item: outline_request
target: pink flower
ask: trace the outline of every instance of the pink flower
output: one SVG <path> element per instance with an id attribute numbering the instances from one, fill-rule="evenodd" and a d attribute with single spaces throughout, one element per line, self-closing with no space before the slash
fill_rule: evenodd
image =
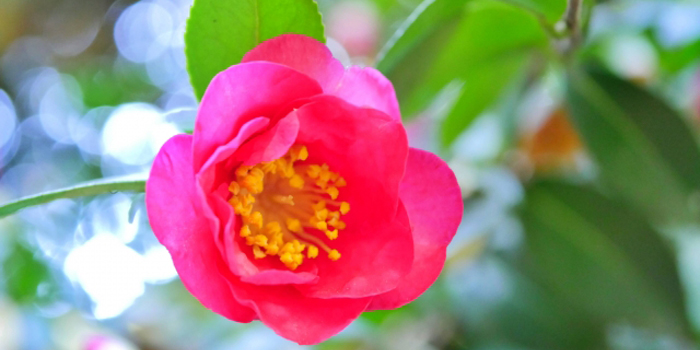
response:
<path id="1" fill-rule="evenodd" d="M 201 102 L 193 135 L 179 135 L 170 139 L 157 154 L 147 185 L 146 200 L 151 225 L 157 238 L 169 250 L 185 287 L 208 308 L 232 320 L 243 323 L 258 319 L 282 336 L 303 345 L 320 342 L 336 334 L 365 311 L 397 308 L 415 299 L 435 281 L 444 264 L 446 247 L 455 233 L 464 209 L 455 177 L 444 162 L 431 153 L 408 147 L 393 87 L 389 81 L 373 68 L 343 67 L 320 42 L 302 35 L 286 35 L 264 42 L 247 54 L 241 62 L 214 77 Z"/>

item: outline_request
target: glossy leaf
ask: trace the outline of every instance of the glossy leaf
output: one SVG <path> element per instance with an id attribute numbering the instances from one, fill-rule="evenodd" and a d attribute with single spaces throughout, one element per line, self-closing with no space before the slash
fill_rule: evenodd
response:
<path id="1" fill-rule="evenodd" d="M 678 114 L 660 99 L 642 88 L 604 72 L 592 70 L 584 71 L 577 70 L 570 73 L 567 96 L 573 121 L 581 134 L 588 149 L 599 167 L 602 180 L 620 195 L 651 216 L 664 222 L 694 220 L 687 204 L 689 196 L 700 188 L 700 151 L 688 127 Z"/>
<path id="2" fill-rule="evenodd" d="M 526 200 L 521 212 L 526 234 L 526 245 L 536 272 L 531 275 L 538 277 L 540 283 L 557 294 L 573 307 L 579 308 L 595 319 L 609 323 L 623 322 L 679 335 L 687 335 L 684 300 L 675 260 L 667 244 L 645 219 L 619 202 L 609 199 L 589 188 L 554 182 L 543 182 L 531 186 L 526 193 Z"/>
<path id="3" fill-rule="evenodd" d="M 218 73 L 232 65 L 239 63 L 244 54 L 261 42 L 286 33 L 304 34 L 325 42 L 324 31 L 317 5 L 314 0 L 240 0 L 232 1 L 210 0 L 196 0 L 191 10 L 185 35 L 187 67 L 196 96 L 201 99 L 211 79 Z"/>

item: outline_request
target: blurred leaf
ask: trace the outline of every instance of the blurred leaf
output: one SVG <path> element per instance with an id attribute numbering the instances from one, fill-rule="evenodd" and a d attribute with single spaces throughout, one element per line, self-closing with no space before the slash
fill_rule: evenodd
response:
<path id="1" fill-rule="evenodd" d="M 499 59 L 528 52 L 535 48 L 544 48 L 547 44 L 547 37 L 536 19 L 527 12 L 504 4 L 492 1 L 472 1 L 467 8 L 466 15 L 445 47 L 437 55 L 437 59 L 427 72 L 412 95 L 417 101 L 411 99 L 410 103 L 423 105 L 428 101 L 448 83 L 456 79 L 464 81 L 487 64 Z"/>
<path id="2" fill-rule="evenodd" d="M 449 84 L 456 81 L 463 84 L 463 92 L 442 128 L 442 144 L 448 144 L 468 126 L 474 119 L 494 102 L 524 64 L 533 49 L 544 49 L 547 44 L 547 37 L 537 18 L 527 11 L 513 6 L 493 1 L 471 1 L 464 5 L 464 1 L 426 1 L 415 11 L 390 42 L 377 66 L 394 82 L 404 117 L 409 117 L 422 110 Z"/>
<path id="3" fill-rule="evenodd" d="M 311 0 L 242 0 L 232 1 L 210 0 L 196 0 L 191 10 L 185 35 L 187 67 L 196 96 L 201 99 L 209 83 L 214 76 L 225 69 L 240 62 L 244 54 L 263 41 L 288 33 L 303 34 L 325 42 L 323 26 L 316 2 Z"/>
<path id="4" fill-rule="evenodd" d="M 455 18 L 459 18 L 463 13 L 462 9 L 467 0 L 424 0 L 401 25 L 389 40 L 378 55 L 377 69 L 386 75 L 390 75 L 402 61 L 419 52 L 417 49 L 421 46 L 434 41 L 433 34 L 441 28 L 448 26 Z"/>
<path id="5" fill-rule="evenodd" d="M 685 316 L 685 307 L 675 259 L 666 243 L 644 218 L 618 202 L 608 199 L 592 189 L 554 182 L 540 182 L 528 188 L 521 215 L 526 233 L 526 242 L 537 277 L 544 286 L 573 306 L 582 309 L 593 318 L 605 323 L 624 323 L 679 335 L 687 334 L 688 326 Z"/>
<path id="6" fill-rule="evenodd" d="M 48 297 L 57 290 L 48 268 L 43 262 L 35 257 L 34 253 L 17 242 L 10 246 L 10 253 L 3 262 L 2 266 L 7 294 L 17 303 L 27 304 Z M 47 288 L 40 290 L 42 284 Z"/>
<path id="7" fill-rule="evenodd" d="M 671 73 L 677 73 L 686 68 L 700 61 L 700 39 L 687 45 L 668 49 L 662 49 L 658 46 L 659 52 L 659 58 L 660 64 L 663 68 Z"/>
<path id="8" fill-rule="evenodd" d="M 368 312 L 364 312 L 360 317 L 364 320 L 374 325 L 378 326 L 384 324 L 388 319 L 393 318 L 404 318 L 409 317 L 417 313 L 415 303 L 410 303 L 397 309 L 389 310 L 376 310 Z"/>
<path id="9" fill-rule="evenodd" d="M 492 313 L 493 323 L 497 328 L 493 333 L 500 335 L 497 339 L 505 338 L 523 347 L 534 349 L 588 350 L 593 349 L 606 349 L 606 325 L 599 322 L 585 313 L 579 306 L 574 304 L 558 293 L 539 281 L 541 277 L 540 271 L 532 268 L 532 264 L 518 259 L 507 261 L 508 265 L 502 265 L 509 272 L 511 292 L 511 296 Z"/>
<path id="10" fill-rule="evenodd" d="M 83 96 L 83 101 L 86 107 L 91 108 L 102 106 L 115 106 L 125 103 L 138 101 L 151 102 L 155 101 L 161 92 L 158 88 L 148 83 L 148 76 L 142 67 L 135 64 L 126 64 L 115 68 L 112 62 L 89 63 L 81 62 L 67 71 L 74 76 L 80 85 Z"/>
<path id="11" fill-rule="evenodd" d="M 474 121 L 479 114 L 485 110 L 497 100 L 516 74 L 521 71 L 526 62 L 524 56 L 516 54 L 508 57 L 503 57 L 484 64 L 467 77 L 457 101 L 444 121 L 441 128 L 441 139 L 443 146 L 448 146 Z"/>
<path id="12" fill-rule="evenodd" d="M 558 21 L 563 15 L 566 8 L 566 1 L 558 0 L 504 0 L 504 2 L 513 4 L 530 10 L 540 14 L 549 22 L 552 23 Z"/>
<path id="13" fill-rule="evenodd" d="M 320 350 L 345 350 L 366 349 L 364 342 L 358 339 L 338 339 L 332 338 L 317 345 L 313 348 Z"/>
<path id="14" fill-rule="evenodd" d="M 524 65 L 529 55 L 534 49 L 547 47 L 547 37 L 539 22 L 527 11 L 496 2 L 487 1 L 479 2 L 474 1 L 467 8 L 467 13 L 449 42 L 409 98 L 408 109 L 420 110 L 447 84 L 456 79 L 464 83 L 463 92 L 442 126 L 442 145 L 447 146 L 481 113 L 493 104 Z"/>
<path id="15" fill-rule="evenodd" d="M 650 27 L 643 32 L 643 36 L 652 44 L 658 54 L 660 67 L 668 73 L 675 74 L 697 62 L 700 60 L 700 40 L 695 40 L 689 43 L 672 47 L 667 47 L 661 43 L 658 39 L 660 35 L 656 27 Z"/>
<path id="16" fill-rule="evenodd" d="M 600 169 L 602 179 L 621 195 L 652 217 L 664 220 L 692 220 L 695 215 L 688 210 L 688 196 L 700 187 L 700 152 L 690 130 L 681 117 L 661 100 L 636 85 L 600 71 L 589 69 L 588 71 L 574 70 L 569 76 L 567 95 L 572 117 L 588 148 Z"/>

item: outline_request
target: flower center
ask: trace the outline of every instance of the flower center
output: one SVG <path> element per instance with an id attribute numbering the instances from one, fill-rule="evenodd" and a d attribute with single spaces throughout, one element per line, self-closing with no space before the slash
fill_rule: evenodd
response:
<path id="1" fill-rule="evenodd" d="M 335 240 L 346 225 L 340 218 L 350 210 L 349 203 L 336 201 L 340 192 L 339 188 L 346 186 L 346 181 L 337 173 L 330 171 L 328 165 L 309 164 L 303 163 L 309 156 L 306 146 L 294 145 L 285 156 L 270 162 L 265 162 L 252 166 L 241 165 L 235 171 L 236 180 L 231 182 L 228 190 L 233 194 L 229 202 L 242 220 L 242 225 L 239 233 L 252 248 L 255 259 L 262 259 L 268 256 L 278 256 L 281 262 L 294 271 L 303 262 L 305 257 L 310 259 L 317 258 L 320 249 L 324 250 L 333 261 L 340 259 L 340 254 L 337 250 L 329 248 L 319 236 L 323 234 L 330 240 Z"/>

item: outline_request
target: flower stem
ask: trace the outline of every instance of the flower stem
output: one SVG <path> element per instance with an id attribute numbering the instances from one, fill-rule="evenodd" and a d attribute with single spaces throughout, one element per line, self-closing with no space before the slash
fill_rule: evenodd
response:
<path id="1" fill-rule="evenodd" d="M 0 218 L 10 215 L 26 207 L 44 204 L 57 199 L 68 198 L 72 198 L 119 192 L 145 192 L 145 185 L 146 181 L 141 179 L 131 179 L 131 180 L 111 178 L 88 182 L 70 187 L 29 196 L 18 199 L 0 206 Z"/>

